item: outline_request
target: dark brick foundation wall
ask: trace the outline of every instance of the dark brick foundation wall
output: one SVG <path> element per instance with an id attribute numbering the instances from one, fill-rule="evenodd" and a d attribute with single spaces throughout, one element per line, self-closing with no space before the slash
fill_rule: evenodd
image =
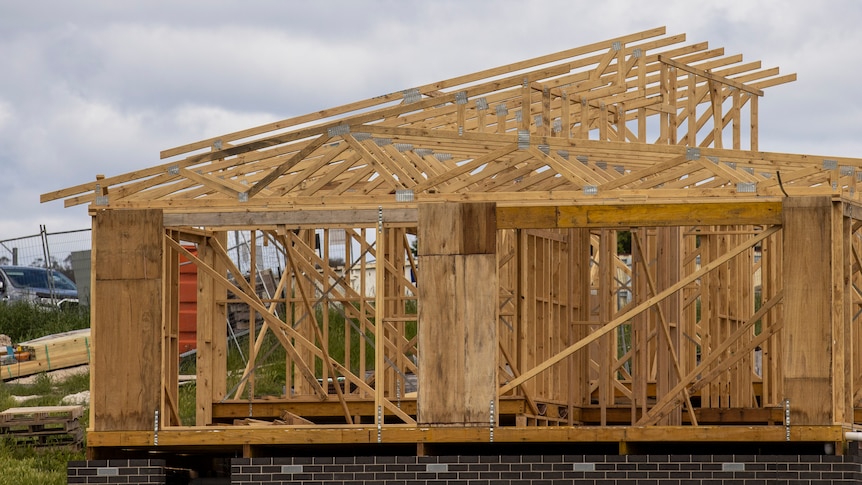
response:
<path id="1" fill-rule="evenodd" d="M 862 484 L 862 463 L 857 456 L 782 455 L 532 455 L 494 456 L 444 456 L 432 457 L 386 456 L 264 458 L 237 458 L 232 460 L 231 483 L 235 485 L 279 484 L 325 485 L 556 485 L 588 484 L 595 485 L 712 485 L 732 483 L 741 485 L 804 484 Z"/>
<path id="2" fill-rule="evenodd" d="M 816 455 L 495 455 L 479 456 L 471 455 L 426 457 L 404 456 L 377 456 L 258 458 L 235 458 L 231 460 L 231 476 L 218 482 L 239 485 L 286 484 L 299 485 L 497 485 L 703 485 L 734 484 L 745 485 L 862 484 L 862 457 L 855 454 L 844 456 Z M 175 482 L 167 474 L 165 460 L 133 459 L 129 460 L 97 460 L 68 462 L 67 474 L 69 484 L 163 484 Z"/>
<path id="3" fill-rule="evenodd" d="M 112 460 L 71 461 L 67 465 L 67 483 L 73 484 L 166 484 L 165 461 L 158 459 L 119 459 Z"/>

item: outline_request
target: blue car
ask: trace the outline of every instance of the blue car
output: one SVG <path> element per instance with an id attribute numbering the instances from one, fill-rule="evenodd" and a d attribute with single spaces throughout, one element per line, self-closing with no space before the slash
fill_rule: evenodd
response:
<path id="1" fill-rule="evenodd" d="M 0 302 L 29 302 L 41 306 L 62 308 L 78 304 L 78 292 L 74 282 L 59 271 L 37 267 L 15 266 L 0 266 Z"/>

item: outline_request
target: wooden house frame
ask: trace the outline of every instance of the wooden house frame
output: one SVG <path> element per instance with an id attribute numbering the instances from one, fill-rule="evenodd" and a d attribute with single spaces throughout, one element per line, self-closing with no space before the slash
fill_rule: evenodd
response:
<path id="1" fill-rule="evenodd" d="M 349 104 L 165 150 L 160 165 L 43 194 L 42 202 L 64 199 L 67 206 L 89 204 L 93 225 L 91 419 L 87 445 L 93 459 L 156 450 L 226 451 L 251 456 L 294 445 L 416 446 L 416 453 L 434 453 L 458 444 L 523 443 L 609 444 L 625 454 L 659 443 L 753 443 L 786 446 L 829 443 L 841 450 L 862 406 L 862 368 L 854 324 L 860 312 L 860 159 L 763 152 L 758 149 L 758 101 L 766 89 L 796 78 L 658 28 Z M 182 255 L 198 267 L 195 423 L 180 422 L 177 270 Z M 226 252 L 226 233 L 247 230 L 253 244 L 274 246 L 287 260 L 272 298 L 261 298 Z M 263 325 L 250 327 L 248 362 L 239 379 L 227 371 L 226 302 L 241 301 Z M 268 335 L 284 349 L 284 388 L 278 396 L 255 393 L 255 377 Z M 374 296 L 351 288 L 327 260 L 336 231 L 348 266 L 376 263 Z M 329 344 L 333 311 L 342 315 L 345 346 L 336 354 Z M 631 259 L 619 257 L 618 233 L 631 234 Z M 351 351 L 351 338 L 365 343 Z"/>

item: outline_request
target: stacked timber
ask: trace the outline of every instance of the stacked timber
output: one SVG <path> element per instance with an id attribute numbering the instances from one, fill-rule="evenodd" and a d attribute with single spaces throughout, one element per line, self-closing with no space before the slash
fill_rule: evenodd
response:
<path id="1" fill-rule="evenodd" d="M 36 374 L 90 363 L 90 328 L 76 331 L 44 337 L 19 344 L 29 350 L 28 360 L 19 360 L 0 366 L 3 381 Z"/>
<path id="2" fill-rule="evenodd" d="M 233 423 L 234 426 L 259 426 L 282 425 L 313 425 L 313 422 L 303 418 L 286 410 L 282 410 L 281 414 L 278 418 L 271 421 L 251 418 L 235 419 Z"/>
<path id="3" fill-rule="evenodd" d="M 48 446 L 56 446 L 79 447 L 83 440 L 84 432 L 80 425 L 79 419 L 83 414 L 83 406 L 44 406 L 42 407 L 29 407 L 11 408 L 0 413 L 0 435 L 11 440 L 16 444 L 41 447 Z"/>

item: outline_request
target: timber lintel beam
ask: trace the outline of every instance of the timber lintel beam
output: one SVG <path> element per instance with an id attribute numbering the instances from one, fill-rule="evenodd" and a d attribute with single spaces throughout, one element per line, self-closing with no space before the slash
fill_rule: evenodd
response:
<path id="1" fill-rule="evenodd" d="M 729 202 L 630 204 L 519 207 L 497 207 L 497 228 L 502 229 L 525 228 L 576 228 L 651 227 L 689 225 L 762 224 L 768 225 L 781 224 L 782 212 L 782 205 L 780 201 L 766 202 Z"/>
<path id="2" fill-rule="evenodd" d="M 635 203 L 621 204 L 534 206 L 497 206 L 497 228 L 504 229 L 523 228 L 527 229 L 588 227 L 593 228 L 676 226 L 685 225 L 762 224 L 766 225 L 781 224 L 782 206 L 780 201 L 758 202 Z M 215 228 L 220 227 L 243 227 L 284 226 L 291 228 L 352 224 L 363 226 L 376 224 L 378 220 L 378 210 L 370 209 L 323 211 L 317 210 L 238 212 L 164 213 L 164 225 L 168 228 L 199 227 Z M 383 209 L 383 220 L 387 223 L 409 224 L 418 221 L 417 208 L 391 209 Z"/>
<path id="3" fill-rule="evenodd" d="M 244 227 L 256 228 L 274 226 L 285 226 L 290 229 L 305 227 L 321 227 L 331 225 L 356 224 L 357 227 L 377 225 L 379 212 L 375 209 L 347 209 L 343 210 L 303 210 L 281 211 L 239 212 L 204 212 L 164 213 L 164 226 L 170 228 L 201 227 L 213 228 L 224 227 Z M 383 208 L 382 213 L 384 223 L 416 223 L 418 216 L 418 210 L 414 208 L 395 209 Z"/>

